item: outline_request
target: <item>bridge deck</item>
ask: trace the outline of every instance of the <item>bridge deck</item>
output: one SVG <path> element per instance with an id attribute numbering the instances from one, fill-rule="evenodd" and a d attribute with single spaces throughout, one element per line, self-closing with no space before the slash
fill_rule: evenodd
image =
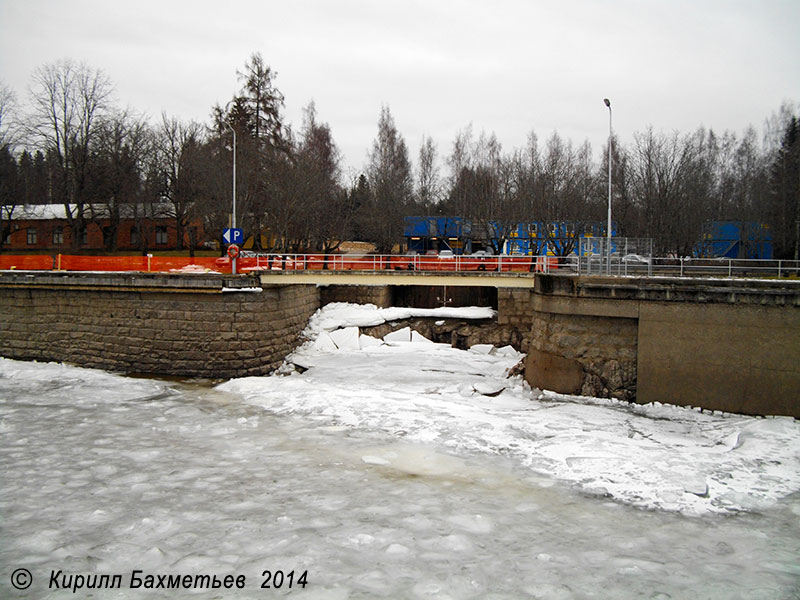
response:
<path id="1" fill-rule="evenodd" d="M 460 272 L 443 273 L 439 272 L 418 272 L 368 271 L 363 272 L 349 271 L 344 272 L 320 271 L 271 271 L 260 273 L 260 280 L 263 285 L 279 284 L 346 285 L 365 285 L 434 286 L 456 286 L 514 288 L 534 288 L 534 273 Z"/>

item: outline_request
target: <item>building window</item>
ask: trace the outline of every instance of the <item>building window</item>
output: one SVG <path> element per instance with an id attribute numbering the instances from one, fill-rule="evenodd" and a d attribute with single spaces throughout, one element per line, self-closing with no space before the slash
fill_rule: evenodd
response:
<path id="1" fill-rule="evenodd" d="M 63 245 L 63 227 L 58 226 L 54 228 L 52 236 L 52 245 Z"/>
<path id="2" fill-rule="evenodd" d="M 84 227 L 80 232 L 80 244 L 83 245 L 88 245 L 88 231 L 86 227 L 84 225 Z"/>
<path id="3" fill-rule="evenodd" d="M 156 238 L 155 240 L 157 245 L 166 245 L 168 242 L 167 234 L 167 230 L 166 226 L 157 226 L 156 229 Z"/>
<path id="4" fill-rule="evenodd" d="M 27 228 L 27 245 L 36 245 L 38 237 L 37 234 L 37 230 L 34 228 Z"/>
<path id="5" fill-rule="evenodd" d="M 131 227 L 130 234 L 130 245 L 134 246 L 138 246 L 139 244 L 139 233 L 137 228 L 135 227 Z"/>

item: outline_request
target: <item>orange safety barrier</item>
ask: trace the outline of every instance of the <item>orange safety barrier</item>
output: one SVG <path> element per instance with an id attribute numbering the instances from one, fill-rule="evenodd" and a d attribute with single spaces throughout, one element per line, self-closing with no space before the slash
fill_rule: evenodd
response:
<path id="1" fill-rule="evenodd" d="M 0 255 L 0 270 L 49 270 L 54 268 L 54 257 L 46 255 Z"/>
<path id="2" fill-rule="evenodd" d="M 490 257 L 424 255 L 411 256 L 397 255 L 388 256 L 374 255 L 357 256 L 332 254 L 284 255 L 274 254 L 245 257 L 240 256 L 237 260 L 237 271 L 241 273 L 263 270 L 300 271 L 314 270 L 351 271 L 391 270 L 398 271 L 423 271 L 550 272 L 559 268 L 559 258 L 551 256 L 543 257 L 516 256 Z M 49 255 L 0 255 L 0 270 L 49 270 L 123 272 L 133 271 L 142 272 L 231 273 L 233 261 L 228 257 L 119 256 Z"/>
<path id="3" fill-rule="evenodd" d="M 201 273 L 206 272 L 229 273 L 231 269 L 231 261 L 227 258 L 201 257 L 109 256 L 64 255 L 60 254 L 54 256 L 42 255 L 0 255 L 0 270 L 54 270 L 77 271 L 122 272 L 180 272 Z"/>
<path id="4" fill-rule="evenodd" d="M 55 258 L 57 263 L 56 268 L 60 270 L 75 271 L 147 271 L 147 257 L 137 256 L 89 256 L 67 255 L 59 255 Z"/>
<path id="5" fill-rule="evenodd" d="M 180 272 L 201 273 L 206 272 L 229 273 L 231 269 L 231 264 L 229 258 L 201 257 L 150 257 L 150 270 L 156 272 Z"/>

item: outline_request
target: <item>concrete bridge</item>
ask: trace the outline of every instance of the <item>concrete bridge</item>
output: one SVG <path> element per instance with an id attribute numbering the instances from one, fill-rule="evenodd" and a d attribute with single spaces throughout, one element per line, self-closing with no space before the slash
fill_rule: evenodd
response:
<path id="1" fill-rule="evenodd" d="M 265 285 L 307 284 L 320 285 L 401 286 L 443 286 L 466 287 L 515 288 L 532 289 L 535 285 L 534 273 L 465 271 L 459 272 L 389 271 L 310 271 L 270 271 L 260 272 L 259 279 Z"/>
<path id="2" fill-rule="evenodd" d="M 334 301 L 420 306 L 438 303 L 493 305 L 498 311 L 496 328 L 513 331 L 521 349 L 528 352 L 525 375 L 531 385 L 562 392 L 619 398 L 644 403 L 656 401 L 750 414 L 779 414 L 800 417 L 800 281 L 596 277 L 518 273 L 302 272 L 280 271 L 238 276 L 138 273 L 0 272 L 0 355 L 14 358 L 62 361 L 120 371 L 183 376 L 224 377 L 264 374 L 277 367 L 296 344 L 309 316 L 323 304 Z"/>

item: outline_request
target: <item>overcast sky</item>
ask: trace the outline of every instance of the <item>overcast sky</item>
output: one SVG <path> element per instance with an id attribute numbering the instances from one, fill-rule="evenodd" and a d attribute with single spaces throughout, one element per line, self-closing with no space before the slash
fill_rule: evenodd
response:
<path id="1" fill-rule="evenodd" d="M 588 139 L 598 157 L 608 134 L 608 113 L 602 98 L 611 98 L 614 129 L 624 143 L 632 142 L 632 134 L 652 125 L 656 131 L 691 131 L 700 126 L 740 133 L 750 124 L 761 130 L 765 120 L 786 101 L 800 101 L 800 0 L 568 0 L 400 1 L 332 0 L 236 1 L 0 0 L 0 79 L 15 90 L 23 107 L 33 69 L 68 57 L 104 71 L 115 84 L 118 103 L 158 118 L 161 112 L 207 123 L 212 105 L 226 103 L 240 87 L 235 73 L 256 50 L 277 73 L 276 84 L 285 97 L 285 117 L 298 130 L 303 107 L 314 99 L 320 121 L 328 122 L 345 159 L 345 174 L 362 167 L 375 136 L 381 105 L 388 105 L 415 161 L 423 134 L 432 135 L 442 158 L 449 154 L 455 133 L 471 123 L 475 134 L 495 132 L 505 151 L 524 145 L 527 135 L 534 130 L 543 144 L 554 130 L 577 145 Z"/>

